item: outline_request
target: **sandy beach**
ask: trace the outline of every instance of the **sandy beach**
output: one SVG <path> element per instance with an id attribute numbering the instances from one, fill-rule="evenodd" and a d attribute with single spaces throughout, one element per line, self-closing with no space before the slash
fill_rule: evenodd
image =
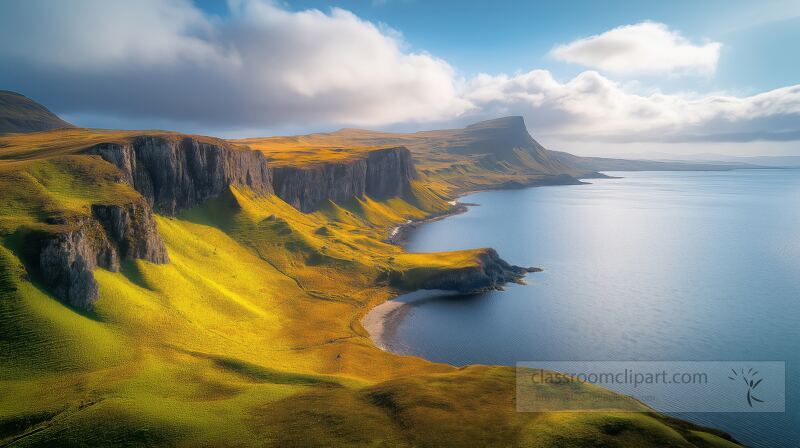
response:
<path id="1" fill-rule="evenodd" d="M 410 304 L 392 299 L 379 305 L 371 310 L 362 320 L 362 326 L 366 329 L 375 345 L 381 349 L 388 351 L 387 345 L 402 318 L 410 309 Z"/>

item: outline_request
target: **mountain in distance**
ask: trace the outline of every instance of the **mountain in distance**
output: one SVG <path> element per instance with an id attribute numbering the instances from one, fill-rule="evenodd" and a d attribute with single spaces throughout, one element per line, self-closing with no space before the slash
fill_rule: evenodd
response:
<path id="1" fill-rule="evenodd" d="M 237 141 L 269 153 L 275 151 L 282 153 L 285 147 L 307 151 L 332 150 L 339 148 L 404 146 L 412 152 L 422 175 L 451 183 L 456 191 L 468 191 L 487 188 L 509 188 L 549 184 L 578 183 L 578 179 L 604 177 L 599 171 L 622 171 L 725 170 L 756 167 L 751 165 L 728 163 L 634 160 L 598 157 L 584 157 L 546 149 L 529 134 L 522 116 L 511 116 L 479 122 L 462 128 L 402 133 L 385 132 L 361 129 L 346 128 L 333 132 L 297 136 L 242 139 Z"/>
<path id="2" fill-rule="evenodd" d="M 697 161 L 687 160 L 649 160 L 583 156 L 577 156 L 566 152 L 556 151 L 551 151 L 553 158 L 576 169 L 596 171 L 724 171 L 736 169 L 746 169 L 761 168 L 765 165 L 752 163 L 720 160 Z"/>
<path id="3" fill-rule="evenodd" d="M 399 133 L 347 128 L 332 132 L 296 136 L 241 139 L 235 141 L 265 152 L 269 160 L 273 153 L 285 154 L 286 149 L 308 152 L 350 150 L 358 148 L 405 147 L 411 151 L 420 174 L 423 178 L 446 184 L 445 190 L 454 193 L 491 188 L 509 188 L 548 184 L 578 183 L 577 178 L 598 176 L 590 170 L 573 167 L 553 158 L 552 154 L 530 136 L 522 117 L 505 117 L 473 124 L 464 128 L 424 131 L 412 133 Z"/>
<path id="4" fill-rule="evenodd" d="M 0 134 L 7 133 L 23 133 L 55 129 L 73 127 L 73 125 L 63 120 L 42 105 L 20 94 L 13 92 L 4 90 L 0 90 Z"/>
<path id="5" fill-rule="evenodd" d="M 676 154 L 660 152 L 647 152 L 649 153 L 633 154 L 625 156 L 628 158 L 634 158 L 643 160 L 673 162 L 686 163 L 705 163 L 726 164 L 757 165 L 762 167 L 779 168 L 795 168 L 800 167 L 800 155 L 775 155 L 753 156 L 734 156 L 722 154 L 709 153 L 695 154 Z"/>

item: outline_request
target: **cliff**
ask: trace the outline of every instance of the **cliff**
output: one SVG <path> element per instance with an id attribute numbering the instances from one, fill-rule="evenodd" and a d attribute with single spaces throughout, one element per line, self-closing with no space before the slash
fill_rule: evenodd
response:
<path id="1" fill-rule="evenodd" d="M 512 265 L 503 260 L 494 249 L 481 249 L 475 257 L 475 263 L 459 267 L 427 267 L 423 265 L 403 271 L 393 271 L 389 273 L 388 281 L 392 286 L 408 290 L 425 289 L 437 289 L 455 291 L 465 294 L 476 293 L 500 288 L 508 282 L 521 283 L 527 273 L 540 271 L 540 268 L 528 268 Z"/>
<path id="2" fill-rule="evenodd" d="M 156 263 L 168 263 L 167 251 L 157 229 L 152 210 L 171 215 L 199 204 L 233 184 L 242 185 L 264 194 L 271 192 L 270 175 L 265 159 L 260 153 L 236 148 L 223 142 L 204 141 L 190 137 L 168 136 L 139 136 L 120 143 L 103 143 L 92 146 L 84 152 L 90 155 L 98 155 L 120 169 L 119 179 L 133 187 L 141 196 L 121 205 L 92 204 L 90 216 L 81 215 L 64 218 L 51 218 L 48 222 L 56 231 L 36 233 L 38 252 L 30 263 L 38 269 L 42 282 L 62 301 L 79 308 L 90 309 L 98 297 L 98 288 L 92 272 L 98 267 L 118 272 L 122 260 L 141 259 Z"/>
<path id="3" fill-rule="evenodd" d="M 91 147 L 85 152 L 96 155 L 115 165 L 122 171 L 125 181 L 143 196 L 156 212 L 173 215 L 182 210 L 201 204 L 206 200 L 219 194 L 230 185 L 234 184 L 248 187 L 259 193 L 266 194 L 272 192 L 270 172 L 264 157 L 260 152 L 237 148 L 220 140 L 204 139 L 182 136 L 138 136 L 125 143 L 103 143 Z"/>
<path id="4" fill-rule="evenodd" d="M 315 163 L 303 166 L 277 166 L 272 168 L 272 186 L 276 195 L 299 210 L 308 213 L 317 210 L 328 201 L 341 202 L 366 196 L 379 200 L 408 194 L 411 190 L 410 182 L 417 176 L 410 153 L 405 147 L 394 147 L 368 151 L 365 156 L 354 159 Z"/>
<path id="5" fill-rule="evenodd" d="M 90 309 L 98 297 L 98 288 L 92 272 L 97 266 L 113 271 L 119 271 L 121 260 L 142 259 L 155 263 L 166 263 L 168 259 L 166 249 L 157 229 L 150 207 L 141 200 L 122 205 L 92 205 L 92 216 L 80 216 L 69 219 L 63 218 L 51 219 L 49 223 L 61 229 L 53 233 L 38 234 L 39 253 L 36 258 L 42 282 L 49 287 L 55 296 L 74 307 Z"/>

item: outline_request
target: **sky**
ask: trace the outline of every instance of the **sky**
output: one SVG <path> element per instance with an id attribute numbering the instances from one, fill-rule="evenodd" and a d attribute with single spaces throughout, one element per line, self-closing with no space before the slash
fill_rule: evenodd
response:
<path id="1" fill-rule="evenodd" d="M 130 129 L 165 129 L 227 137 L 240 137 L 317 132 L 349 127 L 404 131 L 456 127 L 499 116 L 522 115 L 532 135 L 548 148 L 594 155 L 717 153 L 731 155 L 800 155 L 800 2 L 796 1 L 535 1 L 309 0 L 141 0 L 134 2 L 111 0 L 4 0 L 0 6 L 0 89 L 14 90 L 38 101 L 79 126 Z"/>

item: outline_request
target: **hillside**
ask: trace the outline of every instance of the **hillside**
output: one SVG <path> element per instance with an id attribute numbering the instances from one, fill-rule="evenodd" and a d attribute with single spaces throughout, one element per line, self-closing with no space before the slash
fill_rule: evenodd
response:
<path id="1" fill-rule="evenodd" d="M 65 122 L 46 108 L 38 103 L 20 94 L 10 91 L 0 90 L 0 134 L 7 133 L 23 133 L 54 129 L 72 127 L 70 123 Z"/>
<path id="2" fill-rule="evenodd" d="M 427 131 L 412 133 L 395 133 L 347 128 L 335 132 L 293 136 L 241 139 L 235 141 L 261 151 L 273 164 L 282 165 L 348 158 L 362 151 L 389 146 L 404 146 L 412 152 L 421 179 L 446 194 L 453 196 L 468 191 L 498 188 L 517 188 L 527 186 L 579 183 L 579 180 L 601 176 L 600 171 L 691 170 L 725 170 L 757 167 L 740 164 L 642 161 L 596 157 L 583 157 L 557 151 L 548 150 L 531 137 L 522 117 L 512 116 L 475 123 L 464 128 Z"/>
<path id="3" fill-rule="evenodd" d="M 549 152 L 536 142 L 529 134 L 521 117 L 507 117 L 474 124 L 462 129 L 427 131 L 407 134 L 382 132 L 356 129 L 344 129 L 335 132 L 286 137 L 273 137 L 236 140 L 264 153 L 268 160 L 278 164 L 293 163 L 282 159 L 313 161 L 320 157 L 340 158 L 358 151 L 390 146 L 403 146 L 411 151 L 421 180 L 443 194 L 452 196 L 467 191 L 491 188 L 511 188 L 534 185 L 578 183 L 577 177 L 593 176 L 597 173 L 570 166 L 552 158 Z"/>
<path id="4" fill-rule="evenodd" d="M 452 139 L 441 132 L 351 149 L 343 142 L 362 133 L 343 131 L 339 142 L 316 151 L 273 145 L 269 139 L 249 144 L 161 131 L 143 132 L 70 129 L 0 136 L 0 299 L 0 433 L 0 446 L 375 446 L 430 447 L 450 446 L 621 447 L 625 446 L 738 447 L 724 434 L 659 415 L 638 402 L 586 384 L 540 385 L 542 396 L 567 396 L 590 403 L 609 403 L 607 412 L 518 413 L 515 406 L 516 375 L 513 367 L 473 366 L 459 368 L 379 351 L 360 324 L 369 309 L 397 294 L 423 287 L 478 291 L 521 279 L 526 270 L 506 263 L 490 248 L 430 254 L 410 254 L 384 240 L 394 225 L 451 211 L 451 192 L 508 179 L 543 181 L 559 176 L 559 165 L 537 156 L 539 150 L 526 139 L 507 141 L 514 148 L 500 156 L 485 153 L 496 126 L 464 131 L 469 138 L 441 152 L 425 145 Z M 454 173 L 467 168 L 464 182 Z M 529 160 L 524 170 L 514 165 Z"/>

